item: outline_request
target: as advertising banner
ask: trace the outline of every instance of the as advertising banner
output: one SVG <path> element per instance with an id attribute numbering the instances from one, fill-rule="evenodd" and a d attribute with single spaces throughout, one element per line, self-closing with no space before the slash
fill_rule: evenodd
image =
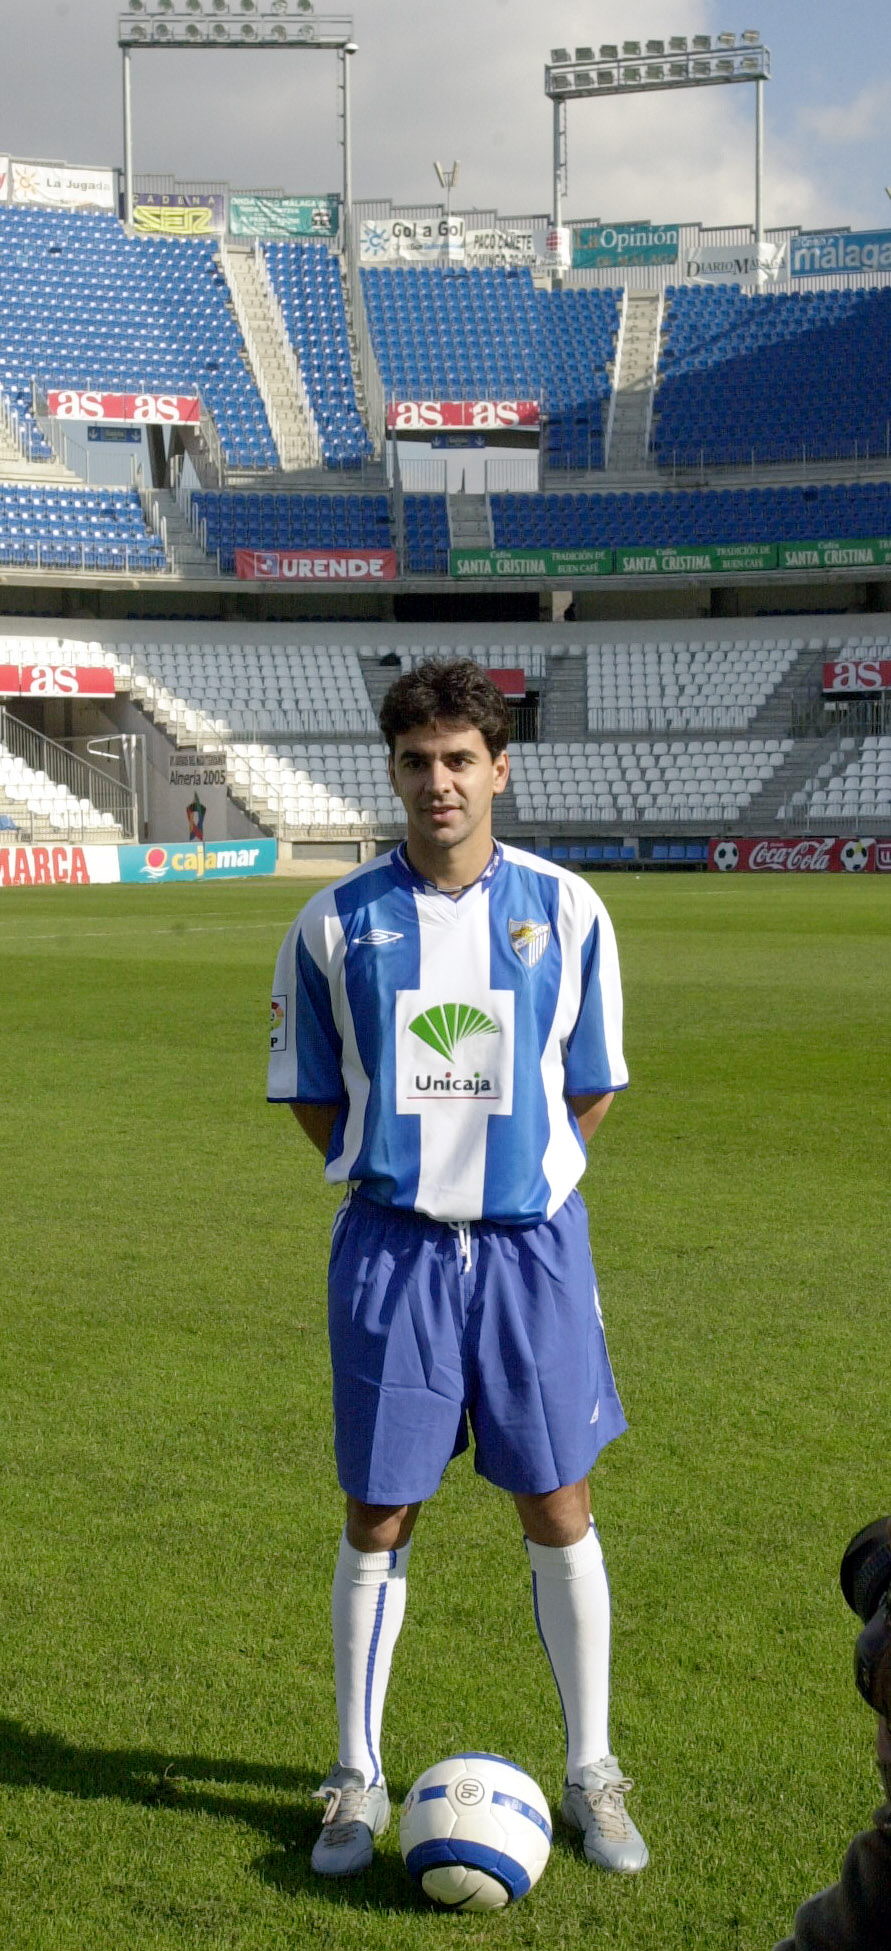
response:
<path id="1" fill-rule="evenodd" d="M 154 884 L 172 881 L 231 878 L 274 874 L 277 860 L 277 842 L 273 839 L 214 842 L 206 845 L 191 842 L 184 846 L 177 843 L 125 846 L 116 850 L 120 864 L 120 880 L 124 883 Z"/>
<path id="2" fill-rule="evenodd" d="M 360 228 L 360 262 L 367 265 L 396 263 L 402 261 L 435 261 L 445 256 L 463 259 L 465 247 L 465 229 L 463 217 L 443 218 L 425 221 L 408 219 L 364 220 Z"/>
<path id="3" fill-rule="evenodd" d="M 874 660 L 858 659 L 823 663 L 823 692 L 839 694 L 871 692 L 891 689 L 891 660 L 878 659 Z"/>
<path id="4" fill-rule="evenodd" d="M 789 264 L 791 277 L 796 278 L 891 269 L 891 230 L 881 231 L 802 234 L 789 240 Z"/>
<path id="5" fill-rule="evenodd" d="M 517 428 L 536 431 L 540 424 L 540 404 L 535 401 L 506 401 L 484 400 L 458 401 L 403 400 L 391 403 L 387 409 L 386 424 L 391 431 L 420 431 L 445 429 L 498 430 Z"/>
<path id="6" fill-rule="evenodd" d="M 117 883 L 120 878 L 119 849 L 114 846 L 52 845 L 0 846 L 0 888 L 61 885 L 105 885 Z"/>
<path id="7" fill-rule="evenodd" d="M 695 251 L 689 253 L 682 261 L 682 278 L 688 282 L 727 283 L 753 283 L 759 280 L 772 282 L 778 278 L 785 262 L 786 243 L 761 243 L 763 244 L 714 246 L 703 244 Z"/>
<path id="8" fill-rule="evenodd" d="M 814 569 L 886 567 L 891 563 L 891 537 L 878 539 L 806 542 L 777 545 L 778 565 L 781 569 Z"/>
<path id="9" fill-rule="evenodd" d="M 891 839 L 821 836 L 793 837 L 712 839 L 709 844 L 708 866 L 710 870 L 726 873 L 741 871 L 766 873 L 891 872 Z"/>
<path id="10" fill-rule="evenodd" d="M 0 668 L 0 696 L 31 696 L 40 698 L 93 697 L 113 696 L 115 691 L 114 672 L 108 667 L 80 667 L 57 664 L 50 665 L 22 666 L 3 664 Z"/>
<path id="11" fill-rule="evenodd" d="M 10 166 L 10 200 L 15 203 L 38 207 L 86 211 L 115 211 L 114 174 L 111 169 L 85 169 L 13 160 Z"/>
<path id="12" fill-rule="evenodd" d="M 50 417 L 83 421 L 133 422 L 143 424 L 198 424 L 200 419 L 199 398 L 169 394 L 126 394 L 50 389 L 46 395 L 45 410 Z"/>
<path id="13" fill-rule="evenodd" d="M 180 238 L 213 236 L 225 230 L 224 198 L 221 194 L 191 195 L 184 193 L 165 194 L 141 193 L 133 198 L 133 227 L 136 234 Z"/>
<path id="14" fill-rule="evenodd" d="M 452 549 L 450 553 L 450 575 L 463 580 L 485 577 L 586 577 L 613 574 L 613 551 L 609 549 L 562 549 L 516 550 Z"/>
<path id="15" fill-rule="evenodd" d="M 347 582 L 355 584 L 397 580 L 398 562 L 395 550 L 342 549 L 338 550 L 289 550 L 261 551 L 250 549 L 235 549 L 236 576 L 241 579 L 286 582 Z"/>
<path id="16" fill-rule="evenodd" d="M 229 200 L 229 231 L 232 236 L 253 236 L 273 240 L 282 240 L 310 237 L 335 238 L 338 231 L 340 199 L 335 193 L 316 196 L 265 196 L 243 193 L 231 193 Z"/>
<path id="17" fill-rule="evenodd" d="M 572 268 L 607 268 L 640 265 L 674 265 L 678 257 L 680 232 L 678 225 L 655 226 L 648 223 L 620 225 L 583 225 L 572 228 Z"/>

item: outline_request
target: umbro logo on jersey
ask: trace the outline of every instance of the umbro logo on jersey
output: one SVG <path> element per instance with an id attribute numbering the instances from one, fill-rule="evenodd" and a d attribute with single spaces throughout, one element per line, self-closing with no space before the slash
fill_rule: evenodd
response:
<path id="1" fill-rule="evenodd" d="M 549 922 L 539 923 L 529 920 L 517 921 L 509 918 L 508 931 L 511 946 L 518 958 L 528 967 L 532 967 L 540 961 L 550 940 L 551 930 Z"/>
<path id="2" fill-rule="evenodd" d="M 355 945 L 368 945 L 374 947 L 385 946 L 396 942 L 404 938 L 402 934 L 372 927 L 365 935 L 355 938 Z"/>

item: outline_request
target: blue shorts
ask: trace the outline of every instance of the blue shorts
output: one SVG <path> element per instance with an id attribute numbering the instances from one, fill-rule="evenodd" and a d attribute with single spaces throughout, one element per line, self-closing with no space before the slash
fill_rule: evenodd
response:
<path id="1" fill-rule="evenodd" d="M 584 1202 L 575 1190 L 551 1220 L 525 1227 L 477 1221 L 462 1229 L 373 1202 L 354 1192 L 334 1221 L 329 1277 L 329 1325 L 333 1371 L 336 1456 L 340 1483 L 346 1493 L 368 1504 L 399 1505 L 423 1501 L 434 1492 L 451 1457 L 468 1448 L 468 1422 L 475 1439 L 475 1467 L 486 1479 L 512 1493 L 541 1494 L 582 1479 L 603 1447 L 627 1427 L 615 1385 L 603 1333 Z"/>

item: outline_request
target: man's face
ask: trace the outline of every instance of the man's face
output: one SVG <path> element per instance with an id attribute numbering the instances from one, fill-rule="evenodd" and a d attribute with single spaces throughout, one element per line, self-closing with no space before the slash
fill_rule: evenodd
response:
<path id="1" fill-rule="evenodd" d="M 439 721 L 398 735 L 389 765 L 390 780 L 406 811 L 409 853 L 422 870 L 433 860 L 447 860 L 451 850 L 467 851 L 470 858 L 463 864 L 481 872 L 491 846 L 491 810 L 493 798 L 505 790 L 509 774 L 509 761 L 506 752 L 493 759 L 478 728 L 456 721 Z M 478 868 L 473 858 L 478 851 L 482 856 Z"/>

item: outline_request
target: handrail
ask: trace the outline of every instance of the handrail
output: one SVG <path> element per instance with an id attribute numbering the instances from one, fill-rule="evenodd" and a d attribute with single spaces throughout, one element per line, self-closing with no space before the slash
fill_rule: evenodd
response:
<path id="1" fill-rule="evenodd" d="M 41 733 L 17 718 L 5 706 L 0 706 L 0 742 L 34 773 L 42 772 L 55 783 L 64 786 L 78 800 L 86 799 L 98 813 L 108 812 L 130 840 L 136 837 L 138 820 L 135 792 L 110 779 L 107 773 L 75 754 L 67 747 Z"/>

